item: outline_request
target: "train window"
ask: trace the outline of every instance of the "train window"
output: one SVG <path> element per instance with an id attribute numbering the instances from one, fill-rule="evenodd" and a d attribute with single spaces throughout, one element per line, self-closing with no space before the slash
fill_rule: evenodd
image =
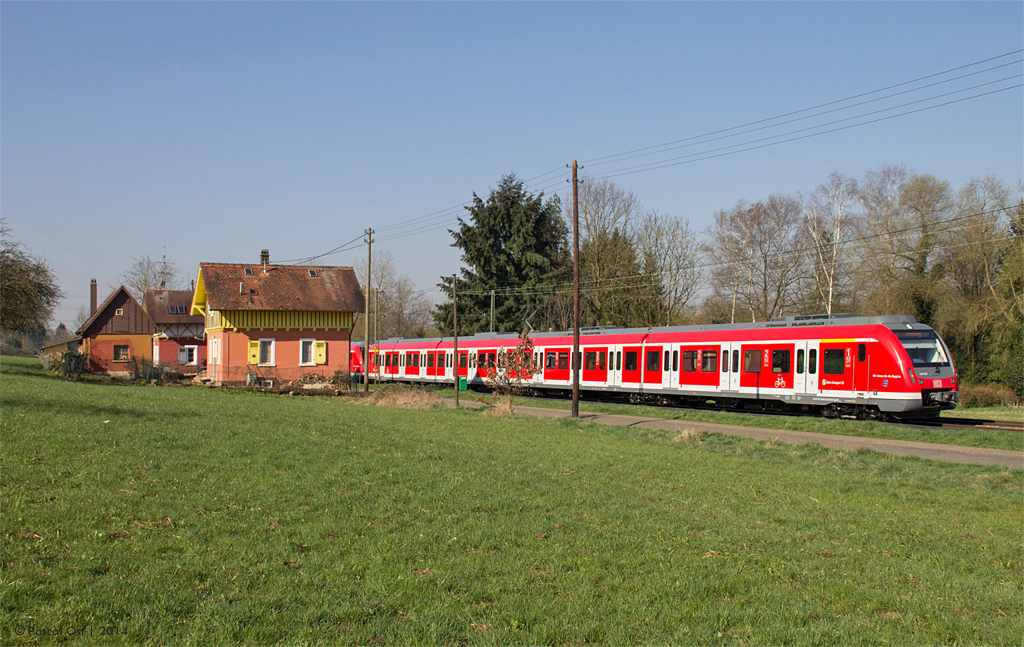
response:
<path id="1" fill-rule="evenodd" d="M 744 358 L 743 371 L 746 373 L 761 373 L 761 351 L 757 349 L 744 351 Z"/>
<path id="2" fill-rule="evenodd" d="M 615 355 L 616 357 L 616 369 L 614 370 L 621 370 L 621 351 L 617 351 Z"/>
<path id="3" fill-rule="evenodd" d="M 459 361 L 459 367 L 462 369 L 466 369 L 468 364 L 468 354 L 460 354 Z"/>
<path id="4" fill-rule="evenodd" d="M 549 369 L 553 369 L 557 368 L 557 357 L 556 353 L 550 351 L 546 353 L 546 361 L 545 368 Z"/>
<path id="5" fill-rule="evenodd" d="M 669 352 L 667 349 L 665 352 L 663 367 L 664 365 L 664 370 L 669 370 Z"/>
<path id="6" fill-rule="evenodd" d="M 434 356 L 432 353 L 427 355 L 427 368 L 434 368 Z"/>
<path id="7" fill-rule="evenodd" d="M 624 355 L 625 359 L 624 364 L 624 370 L 629 371 L 633 371 L 637 370 L 638 366 L 637 359 L 638 361 L 638 355 L 636 351 L 626 351 Z"/>
<path id="8" fill-rule="evenodd" d="M 722 357 L 722 372 L 728 372 L 729 360 L 729 355 L 728 351 L 724 351 Z"/>
<path id="9" fill-rule="evenodd" d="M 478 352 L 477 355 L 476 362 L 478 366 L 483 366 L 486 362 L 486 354 L 483 352 Z"/>
<path id="10" fill-rule="evenodd" d="M 569 352 L 558 352 L 558 368 L 563 370 L 569 368 Z"/>
<path id="11" fill-rule="evenodd" d="M 682 370 L 685 372 L 692 372 L 696 371 L 697 351 L 684 351 L 682 359 Z"/>
<path id="12" fill-rule="evenodd" d="M 715 372 L 717 369 L 718 361 L 717 363 L 718 352 L 711 350 L 709 351 L 704 351 L 702 357 L 702 372 Z"/>
<path id="13" fill-rule="evenodd" d="M 739 372 L 739 350 L 732 350 L 732 372 Z"/>
<path id="14" fill-rule="evenodd" d="M 596 370 L 597 366 L 597 351 L 588 351 L 585 354 L 584 370 Z"/>
<path id="15" fill-rule="evenodd" d="M 602 371 L 606 370 L 607 351 L 603 351 L 599 353 L 598 360 L 598 369 Z"/>
<path id="16" fill-rule="evenodd" d="M 799 375 L 804 373 L 804 366 L 805 352 L 802 348 L 797 351 L 796 366 L 796 371 Z"/>
<path id="17" fill-rule="evenodd" d="M 674 371 L 678 371 L 678 351 L 673 351 L 672 358 L 672 370 Z"/>
<path id="18" fill-rule="evenodd" d="M 419 368 L 420 364 L 420 357 L 419 353 L 417 353 L 413 355 L 413 367 L 415 368 Z"/>
<path id="19" fill-rule="evenodd" d="M 783 350 L 772 350 L 772 373 L 788 374 L 790 372 L 791 362 L 791 351 L 787 349 Z"/>
<path id="20" fill-rule="evenodd" d="M 866 345 L 862 343 L 858 345 L 858 355 L 857 357 L 859 363 L 865 361 L 866 355 Z"/>
<path id="21" fill-rule="evenodd" d="M 400 355 L 400 364 L 403 368 L 405 365 L 405 355 L 404 353 Z"/>
<path id="22" fill-rule="evenodd" d="M 496 367 L 496 353 L 488 353 L 488 365 L 491 369 L 492 368 Z"/>
<path id="23" fill-rule="evenodd" d="M 845 351 L 841 348 L 836 349 L 823 349 L 823 374 L 830 375 L 840 375 L 844 373 L 844 365 Z"/>
<path id="24" fill-rule="evenodd" d="M 817 349 L 810 349 L 808 352 L 808 374 L 815 374 L 817 371 Z"/>
<path id="25" fill-rule="evenodd" d="M 646 352 L 646 371 L 651 372 L 656 371 L 660 371 L 660 352 L 654 350 Z"/>

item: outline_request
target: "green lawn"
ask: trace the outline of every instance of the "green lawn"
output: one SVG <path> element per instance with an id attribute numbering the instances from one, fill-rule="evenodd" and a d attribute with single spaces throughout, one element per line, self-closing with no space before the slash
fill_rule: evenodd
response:
<path id="1" fill-rule="evenodd" d="M 0 642 L 104 644 L 562 644 L 1020 644 L 1024 598 L 1024 474 L 1003 468 L 949 465 L 908 458 L 761 443 L 716 435 L 674 439 L 650 432 L 523 417 L 494 418 L 469 410 L 414 411 L 359 405 L 351 398 L 278 397 L 208 389 L 66 383 L 42 374 L 28 360 L 0 359 L 0 544 L 2 548 Z"/>

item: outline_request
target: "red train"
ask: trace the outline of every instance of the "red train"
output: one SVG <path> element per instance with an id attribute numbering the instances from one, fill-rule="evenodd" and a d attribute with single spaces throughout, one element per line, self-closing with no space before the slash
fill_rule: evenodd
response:
<path id="1" fill-rule="evenodd" d="M 789 317 L 761 323 L 633 329 L 605 328 L 583 329 L 580 339 L 580 389 L 586 395 L 616 395 L 634 402 L 792 411 L 836 417 L 920 418 L 937 416 L 941 410 L 956 407 L 958 379 L 948 348 L 934 330 L 907 315 L 860 317 L 849 315 L 814 315 Z M 391 339 L 372 346 L 371 380 L 454 384 L 455 370 L 472 385 L 484 387 L 486 374 L 495 366 L 498 352 L 516 347 L 518 335 L 483 333 L 458 339 L 458 362 L 453 356 L 453 339 Z M 523 379 L 531 391 L 569 393 L 573 385 L 570 364 L 572 333 L 532 333 L 537 374 Z M 362 349 L 353 345 L 352 371 L 362 373 Z"/>

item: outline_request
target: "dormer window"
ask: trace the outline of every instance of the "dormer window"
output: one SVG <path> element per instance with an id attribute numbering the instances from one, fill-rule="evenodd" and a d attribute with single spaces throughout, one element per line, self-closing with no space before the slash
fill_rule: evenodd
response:
<path id="1" fill-rule="evenodd" d="M 318 275 L 317 270 L 313 269 L 308 269 L 308 274 L 310 278 L 314 278 L 318 277 Z"/>
<path id="2" fill-rule="evenodd" d="M 254 271 L 251 267 L 247 267 L 243 269 L 245 277 L 246 276 L 254 276 Z"/>

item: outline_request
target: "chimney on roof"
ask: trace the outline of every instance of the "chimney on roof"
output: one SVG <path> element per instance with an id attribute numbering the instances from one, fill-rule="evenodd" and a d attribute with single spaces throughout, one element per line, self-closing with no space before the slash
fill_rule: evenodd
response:
<path id="1" fill-rule="evenodd" d="M 267 267 L 269 263 L 269 249 L 262 249 L 260 256 L 260 262 L 263 266 L 264 275 L 267 273 Z"/>
<path id="2" fill-rule="evenodd" d="M 98 307 L 97 280 L 93 278 L 90 282 L 90 316 L 96 313 Z"/>

